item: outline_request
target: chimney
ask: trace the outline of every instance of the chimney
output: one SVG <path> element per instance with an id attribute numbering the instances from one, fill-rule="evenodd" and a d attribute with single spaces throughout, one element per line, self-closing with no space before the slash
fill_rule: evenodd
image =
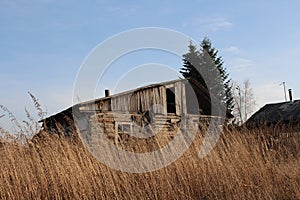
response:
<path id="1" fill-rule="evenodd" d="M 292 89 L 287 90 L 289 91 L 289 94 L 290 102 L 293 102 L 292 91 Z"/>
<path id="2" fill-rule="evenodd" d="M 110 90 L 109 89 L 105 89 L 105 97 L 109 97 L 110 95 Z"/>

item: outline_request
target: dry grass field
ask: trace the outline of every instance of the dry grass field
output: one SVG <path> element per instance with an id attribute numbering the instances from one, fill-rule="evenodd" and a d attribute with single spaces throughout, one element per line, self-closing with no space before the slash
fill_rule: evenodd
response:
<path id="1" fill-rule="evenodd" d="M 151 172 L 136 174 L 122 172 L 109 168 L 95 159 L 83 146 L 80 140 L 75 137 L 66 137 L 48 133 L 43 131 L 33 138 L 22 143 L 12 140 L 8 142 L 1 138 L 0 143 L 0 199 L 300 199 L 300 134 L 289 131 L 272 128 L 263 128 L 254 130 L 228 130 L 223 133 L 215 147 L 206 158 L 200 159 L 198 154 L 203 138 L 200 133 L 189 148 L 180 159 L 165 168 Z"/>

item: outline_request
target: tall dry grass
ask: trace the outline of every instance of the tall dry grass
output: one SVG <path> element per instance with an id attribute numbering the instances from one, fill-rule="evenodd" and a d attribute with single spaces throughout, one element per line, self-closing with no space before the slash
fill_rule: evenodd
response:
<path id="1" fill-rule="evenodd" d="M 111 169 L 93 158 L 76 137 L 67 137 L 41 132 L 32 139 L 23 144 L 16 142 L 6 142 L 3 138 L 0 142 L 0 199 L 7 199 L 300 199 L 300 134 L 287 130 L 281 130 L 267 127 L 254 130 L 226 130 L 211 153 L 203 159 L 199 159 L 198 152 L 203 139 L 200 132 L 189 148 L 180 159 L 165 168 L 152 172 L 138 174 L 126 173 Z"/>

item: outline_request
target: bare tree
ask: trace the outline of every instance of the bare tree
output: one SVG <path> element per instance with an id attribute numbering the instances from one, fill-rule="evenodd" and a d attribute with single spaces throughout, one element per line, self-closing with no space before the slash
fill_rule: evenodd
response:
<path id="1" fill-rule="evenodd" d="M 235 102 L 235 106 L 233 112 L 233 113 L 235 117 L 234 123 L 240 125 L 247 121 L 250 116 L 252 115 L 254 110 L 255 110 L 256 104 L 255 98 L 254 95 L 253 90 L 250 85 L 250 81 L 247 79 L 248 80 L 244 80 L 242 84 L 240 84 L 237 82 L 232 82 L 233 93 L 233 97 Z"/>

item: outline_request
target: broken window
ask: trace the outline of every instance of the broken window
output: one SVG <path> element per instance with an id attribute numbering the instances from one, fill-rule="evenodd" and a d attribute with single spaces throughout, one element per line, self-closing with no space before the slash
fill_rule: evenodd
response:
<path id="1" fill-rule="evenodd" d="M 130 136 L 132 132 L 132 124 L 130 123 L 120 123 L 122 124 L 117 124 L 117 142 L 123 142 L 128 141 Z"/>
<path id="2" fill-rule="evenodd" d="M 128 123 L 123 123 L 125 124 L 118 124 L 118 133 L 123 133 L 130 134 L 132 131 L 132 124 Z"/>

